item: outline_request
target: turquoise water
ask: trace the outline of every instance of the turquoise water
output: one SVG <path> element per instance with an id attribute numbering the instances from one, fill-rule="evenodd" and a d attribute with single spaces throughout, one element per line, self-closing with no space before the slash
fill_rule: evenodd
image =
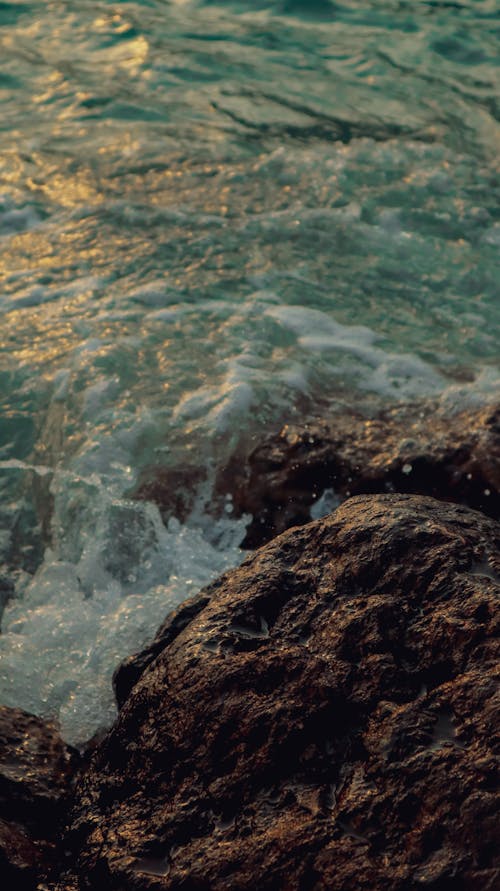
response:
<path id="1" fill-rule="evenodd" d="M 500 4 L 495 0 L 452 2 L 285 0 L 274 3 L 108 2 L 0 3 L 0 266 L 0 495 L 0 588 L 16 594 L 4 614 L 0 647 L 0 700 L 60 717 L 66 737 L 81 742 L 113 714 L 109 675 L 117 661 L 149 637 L 167 609 L 239 558 L 243 524 L 227 516 L 214 525 L 206 516 L 212 476 L 235 449 L 289 416 L 322 402 L 356 404 L 432 395 L 453 407 L 494 397 L 499 385 L 499 70 Z M 203 471 L 206 478 L 190 521 L 165 528 L 153 504 L 137 505 L 127 499 L 141 470 L 155 463 Z"/>

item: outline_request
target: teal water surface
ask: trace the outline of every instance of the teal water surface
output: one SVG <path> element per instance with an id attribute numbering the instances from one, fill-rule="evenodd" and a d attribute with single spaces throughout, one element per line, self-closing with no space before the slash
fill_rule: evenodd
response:
<path id="1" fill-rule="evenodd" d="M 500 314 L 499 282 L 499 85 L 500 7 L 496 0 L 331 2 L 325 0 L 262 2 L 110 2 L 0 2 L 0 406 L 0 589 L 10 596 L 0 636 L 0 700 L 60 716 L 67 737 L 80 742 L 113 714 L 108 675 L 117 660 L 148 638 L 168 607 L 238 559 L 243 526 L 228 515 L 214 527 L 205 514 L 212 476 L 236 448 L 290 415 L 326 403 L 366 404 L 431 395 L 453 407 L 498 394 Z M 153 505 L 136 505 L 126 498 L 142 469 L 155 463 L 204 469 L 206 478 L 191 520 L 165 529 Z"/>

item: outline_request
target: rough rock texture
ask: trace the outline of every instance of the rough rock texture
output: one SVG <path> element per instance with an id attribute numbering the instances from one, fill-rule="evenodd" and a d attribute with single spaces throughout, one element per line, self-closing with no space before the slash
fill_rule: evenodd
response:
<path id="1" fill-rule="evenodd" d="M 495 787 L 494 729 L 498 726 L 494 700 L 498 655 L 498 596 L 500 592 L 500 530 L 496 523 L 473 511 L 427 498 L 391 495 L 352 498 L 326 519 L 286 532 L 204 591 L 165 622 L 154 646 L 118 673 L 117 681 L 124 704 L 114 727 L 95 752 L 89 769 L 79 785 L 66 844 L 74 849 L 74 866 L 62 879 L 58 889 L 206 891 L 398 891 L 492 891 L 500 886 L 494 860 L 499 841 Z"/>
<path id="2" fill-rule="evenodd" d="M 55 861 L 59 859 L 58 846 L 72 779 L 77 765 L 77 755 L 64 744 L 55 728 L 50 724 L 21 710 L 0 706 L 0 886 L 4 889 L 29 889 L 37 887 L 38 881 L 49 874 Z"/>
<path id="3" fill-rule="evenodd" d="M 461 412 L 451 417 L 434 403 L 397 406 L 371 419 L 351 413 L 339 414 L 327 422 L 321 420 L 299 425 L 286 425 L 280 432 L 257 447 L 245 463 L 238 459 L 219 476 L 218 491 L 231 493 L 236 514 L 250 513 L 253 517 L 244 545 L 255 547 L 294 525 L 310 521 L 310 508 L 326 489 L 333 489 L 341 502 L 350 495 L 393 492 L 421 494 L 469 506 L 496 518 L 500 518 L 500 408 L 489 407 Z"/>

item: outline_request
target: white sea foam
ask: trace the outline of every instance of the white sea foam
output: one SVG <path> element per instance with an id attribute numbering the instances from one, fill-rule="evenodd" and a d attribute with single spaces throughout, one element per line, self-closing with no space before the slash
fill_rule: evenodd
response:
<path id="1" fill-rule="evenodd" d="M 440 394 L 439 402 L 444 412 L 451 415 L 462 410 L 477 408 L 483 405 L 497 405 L 500 397 L 500 373 L 493 366 L 487 366 L 480 369 L 474 378 L 466 383 L 457 382 L 448 384 Z"/>
<path id="2" fill-rule="evenodd" d="M 402 398 L 435 395 L 441 393 L 447 384 L 443 376 L 425 361 L 414 355 L 390 352 L 376 346 L 377 336 L 373 331 L 365 326 L 347 326 L 337 323 L 327 313 L 301 306 L 272 306 L 265 312 L 282 326 L 296 334 L 298 347 L 313 353 L 323 354 L 329 362 L 333 362 L 336 370 L 330 369 L 332 373 L 343 374 L 347 370 L 360 387 L 387 396 Z M 346 369 L 344 357 L 350 362 Z M 327 368 L 322 372 L 327 375 Z"/>
<path id="3" fill-rule="evenodd" d="M 54 474 L 51 487 L 55 502 L 55 548 L 47 550 L 43 564 L 32 578 L 25 576 L 18 587 L 17 597 L 6 606 L 0 639 L 0 699 L 3 703 L 58 718 L 64 738 L 76 745 L 82 744 L 101 728 L 109 726 L 116 712 L 110 678 L 119 661 L 149 641 L 167 612 L 242 557 L 238 545 L 244 534 L 245 520 L 220 519 L 214 544 L 195 521 L 183 526 L 173 519 L 166 529 L 155 506 L 111 497 L 97 475 L 84 480 L 67 472 Z M 31 467 L 37 472 L 45 473 L 46 468 Z"/>
<path id="4" fill-rule="evenodd" d="M 66 432 L 70 445 L 50 454 L 46 464 L 12 458 L 0 463 L 0 471 L 26 478 L 23 499 L 28 500 L 33 475 L 51 490 L 51 545 L 34 575 L 18 573 L 16 598 L 5 608 L 0 639 L 0 701 L 59 719 L 65 739 L 79 745 L 112 721 L 115 712 L 110 677 L 120 660 L 147 643 L 169 610 L 240 559 L 245 520 L 234 521 L 229 500 L 223 517 L 216 522 L 203 511 L 211 497 L 211 476 L 199 494 L 197 510 L 183 526 L 173 518 L 166 528 L 154 504 L 133 502 L 124 495 L 134 484 L 141 467 L 167 457 L 174 467 L 189 461 L 217 472 L 245 436 L 253 435 L 293 408 L 296 398 L 336 397 L 338 383 L 395 398 L 438 394 L 447 411 L 493 397 L 499 381 L 494 369 L 482 369 L 472 384 L 455 384 L 418 356 L 381 348 L 379 336 L 366 325 L 341 325 L 331 314 L 307 306 L 308 278 L 296 275 L 293 280 L 305 289 L 304 304 L 287 305 L 271 287 L 261 287 L 243 300 L 204 300 L 171 304 L 167 287 L 159 279 L 127 295 L 145 306 L 138 325 L 134 312 L 117 310 L 111 299 L 102 299 L 96 321 L 81 317 L 76 341 L 47 381 L 51 389 L 48 431 L 68 417 Z M 336 494 L 327 490 L 310 510 L 315 519 L 336 508 Z M 76 280 L 71 296 L 91 294 L 105 285 L 95 276 Z M 44 286 L 36 286 L 20 298 L 45 303 Z"/>
<path id="5" fill-rule="evenodd" d="M 311 519 L 316 520 L 328 515 L 336 509 L 341 503 L 341 498 L 337 496 L 332 488 L 327 488 L 311 507 L 310 512 Z"/>

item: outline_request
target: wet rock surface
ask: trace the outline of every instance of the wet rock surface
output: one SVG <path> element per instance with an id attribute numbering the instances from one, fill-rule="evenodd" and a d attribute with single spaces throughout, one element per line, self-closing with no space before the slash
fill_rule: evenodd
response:
<path id="1" fill-rule="evenodd" d="M 60 856 L 59 844 L 71 785 L 79 760 L 77 754 L 65 745 L 54 726 L 21 710 L 0 706 L 0 887 L 7 889 L 35 889 L 39 881 L 48 876 Z"/>
<path id="2" fill-rule="evenodd" d="M 247 513 L 252 515 L 244 546 L 254 548 L 292 526 L 308 522 L 315 504 L 326 490 L 332 490 L 331 506 L 353 495 L 394 492 L 420 494 L 466 505 L 498 519 L 500 515 L 500 408 L 485 407 L 461 412 L 451 416 L 435 403 L 425 402 L 420 404 L 400 405 L 371 418 L 349 412 L 337 414 L 329 420 L 312 420 L 306 424 L 290 424 L 258 446 L 243 463 L 239 457 L 219 475 L 218 492 L 231 492 L 235 516 Z"/>
<path id="3" fill-rule="evenodd" d="M 13 597 L 15 588 L 13 579 L 10 576 L 7 570 L 4 566 L 0 566 L 0 623 L 1 621 L 5 607 L 10 599 Z"/>
<path id="4" fill-rule="evenodd" d="M 57 887 L 61 889 L 180 889 L 204 891 L 306 891 L 379 891 L 495 891 L 500 876 L 494 862 L 498 833 L 494 740 L 498 647 L 498 596 L 500 592 L 500 531 L 497 523 L 463 507 L 414 496 L 392 495 L 352 498 L 329 517 L 285 533 L 206 589 L 165 622 L 154 644 L 116 675 L 123 705 L 116 724 L 97 749 L 78 787 L 65 845 L 73 850 L 74 864 Z"/>
<path id="5" fill-rule="evenodd" d="M 206 479 L 206 470 L 196 466 L 189 466 L 182 468 L 157 467 L 153 465 L 147 467 L 142 471 L 136 484 L 129 494 L 132 499 L 142 501 L 150 501 L 156 504 L 159 508 L 163 518 L 166 522 L 171 516 L 175 517 L 181 522 L 185 522 L 195 504 L 196 490 Z"/>

